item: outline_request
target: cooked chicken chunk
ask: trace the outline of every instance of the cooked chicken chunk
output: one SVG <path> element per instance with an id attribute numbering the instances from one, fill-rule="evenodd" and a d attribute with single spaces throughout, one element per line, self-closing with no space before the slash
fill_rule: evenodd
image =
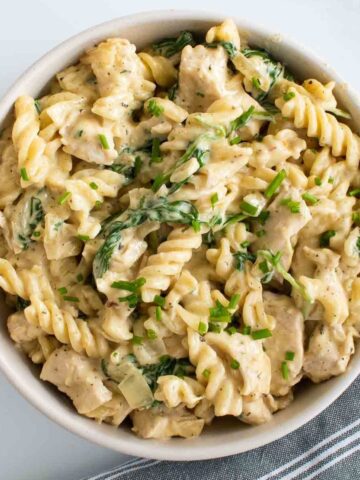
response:
<path id="1" fill-rule="evenodd" d="M 291 389 L 287 395 L 279 398 L 275 398 L 270 394 L 259 397 L 253 396 L 247 396 L 243 398 L 243 411 L 240 420 L 249 424 L 258 425 L 270 421 L 273 413 L 287 407 L 293 399 Z"/>
<path id="2" fill-rule="evenodd" d="M 317 383 L 325 380 L 333 376 L 339 375 L 345 371 L 351 356 L 354 352 L 354 342 L 353 338 L 355 331 L 351 326 L 333 325 L 335 326 L 320 324 L 315 329 L 310 338 L 309 345 L 304 358 L 304 369 L 305 373 L 313 382 Z"/>
<path id="3" fill-rule="evenodd" d="M 268 292 L 264 292 L 264 303 L 266 313 L 273 316 L 276 321 L 276 326 L 272 333 L 272 337 L 267 338 L 264 342 L 264 348 L 271 361 L 271 380 L 270 391 L 272 395 L 281 396 L 287 394 L 292 386 L 300 381 L 302 375 L 301 372 L 303 360 L 304 322 L 302 314 L 295 306 L 293 300 L 289 297 Z M 284 378 L 282 370 L 282 365 L 286 360 L 286 352 L 290 352 L 294 354 L 294 359 L 291 361 L 287 361 L 288 378 Z"/>
<path id="4" fill-rule="evenodd" d="M 197 112 L 204 112 L 216 100 L 222 97 L 226 94 L 226 84 L 228 75 L 227 70 L 227 56 L 223 48 L 209 48 L 199 45 L 193 48 L 189 44 L 182 51 L 179 73 L 179 90 L 175 101 L 190 113 Z"/>
<path id="5" fill-rule="evenodd" d="M 23 312 L 22 311 L 13 314 L 8 317 L 7 324 L 8 329 L 11 337 L 13 341 L 17 343 L 21 343 L 30 341 L 34 340 L 40 336 L 43 332 L 41 328 L 37 326 L 32 325 L 27 321 Z"/>
<path id="6" fill-rule="evenodd" d="M 72 400 L 79 413 L 85 414 L 92 411 L 103 404 L 111 400 L 112 394 L 103 384 L 96 361 L 81 355 L 65 346 L 54 351 L 45 363 L 41 372 L 40 378 L 57 386 L 59 390 L 67 394 Z"/>

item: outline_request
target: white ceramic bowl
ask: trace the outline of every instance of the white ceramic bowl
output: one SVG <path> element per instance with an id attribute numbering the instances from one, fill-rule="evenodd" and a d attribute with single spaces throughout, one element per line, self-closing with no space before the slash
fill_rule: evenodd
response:
<path id="1" fill-rule="evenodd" d="M 260 426 L 246 426 L 239 422 L 231 420 L 219 420 L 201 436 L 192 440 L 173 439 L 168 441 L 142 440 L 131 433 L 128 427 L 116 429 L 105 424 L 100 425 L 77 414 L 71 404 L 51 386 L 39 380 L 39 371 L 29 360 L 15 349 L 6 329 L 6 310 L 3 304 L 0 337 L 0 366 L 11 383 L 36 407 L 57 423 L 88 440 L 123 453 L 145 457 L 172 460 L 196 460 L 220 457 L 250 450 L 271 442 L 298 428 L 320 413 L 348 387 L 360 372 L 360 348 L 356 352 L 345 374 L 319 385 L 307 384 L 300 388 L 293 403 L 286 409 L 276 414 L 271 422 Z M 204 33 L 209 27 L 222 21 L 224 16 L 202 12 L 168 10 L 137 14 L 117 19 L 91 28 L 69 39 L 43 57 L 21 76 L 0 102 L 0 123 L 4 120 L 18 95 L 27 93 L 37 97 L 54 74 L 78 59 L 79 55 L 86 49 L 106 38 L 116 36 L 127 38 L 140 48 L 160 38 L 173 35 L 185 29 Z M 338 82 L 336 93 L 341 105 L 352 114 L 355 128 L 360 126 L 360 102 L 358 97 L 328 65 L 295 43 L 278 35 L 239 19 L 237 23 L 242 35 L 247 37 L 251 44 L 266 48 L 280 60 L 284 61 L 299 78 L 314 77 L 322 81 L 333 79 Z"/>

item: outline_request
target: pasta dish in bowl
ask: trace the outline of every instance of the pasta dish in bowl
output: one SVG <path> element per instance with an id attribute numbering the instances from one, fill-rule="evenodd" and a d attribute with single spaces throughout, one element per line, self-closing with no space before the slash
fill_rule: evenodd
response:
<path id="1" fill-rule="evenodd" d="M 36 374 L 70 397 L 77 412 L 102 424 L 92 426 L 106 436 L 111 427 L 124 423 L 118 434 L 130 429 L 144 439 L 199 436 L 218 417 L 236 417 L 238 427 L 232 427 L 231 435 L 242 435 L 241 423 L 256 425 L 255 433 L 297 404 L 297 385 L 307 379 L 316 384 L 350 371 L 359 330 L 360 288 L 359 140 L 349 112 L 336 100 L 334 81 L 299 77 L 289 65 L 243 34 L 229 18 L 208 28 L 176 30 L 176 35 L 136 46 L 128 39 L 111 34 L 90 47 L 68 66 L 64 64 L 38 97 L 24 92 L 15 100 L 13 114 L 5 122 L 0 141 L 2 181 L 0 190 L 1 222 L 0 284 L 10 309 L 6 327 L 17 348 L 39 366 Z M 247 449 L 235 447 L 226 454 Z"/>

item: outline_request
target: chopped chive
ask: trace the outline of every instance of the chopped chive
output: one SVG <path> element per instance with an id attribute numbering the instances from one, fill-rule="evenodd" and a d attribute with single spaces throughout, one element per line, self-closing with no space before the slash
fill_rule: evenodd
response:
<path id="1" fill-rule="evenodd" d="M 285 359 L 289 361 L 293 361 L 295 357 L 295 352 L 291 351 L 286 351 L 285 355 Z"/>
<path id="2" fill-rule="evenodd" d="M 131 340 L 131 343 L 134 345 L 142 345 L 143 339 L 143 337 L 134 335 L 133 336 Z"/>
<path id="3" fill-rule="evenodd" d="M 252 331 L 251 335 L 254 340 L 259 340 L 267 338 L 272 336 L 272 334 L 270 330 L 268 329 L 259 329 L 261 330 Z"/>
<path id="4" fill-rule="evenodd" d="M 164 108 L 160 105 L 157 103 L 155 99 L 150 99 L 147 106 L 147 110 L 152 116 L 159 117 L 164 112 Z"/>
<path id="5" fill-rule="evenodd" d="M 202 374 L 204 377 L 204 378 L 208 379 L 210 375 L 211 371 L 208 369 L 204 369 L 204 372 L 203 370 Z"/>
<path id="6" fill-rule="evenodd" d="M 157 338 L 157 334 L 156 334 L 155 330 L 151 329 L 149 329 L 146 331 L 147 337 L 148 339 L 152 340 Z"/>
<path id="7" fill-rule="evenodd" d="M 155 305 L 160 306 L 158 307 L 163 307 L 165 304 L 165 298 L 159 295 L 157 295 L 154 297 L 154 301 Z"/>
<path id="8" fill-rule="evenodd" d="M 218 194 L 216 193 L 214 193 L 211 197 L 210 199 L 212 207 L 213 209 L 214 207 L 218 201 Z"/>
<path id="9" fill-rule="evenodd" d="M 231 139 L 230 138 L 229 144 L 231 145 L 235 145 L 241 143 L 242 140 L 240 136 L 236 136 Z"/>
<path id="10" fill-rule="evenodd" d="M 99 200 L 97 200 L 94 205 L 97 209 L 98 208 L 101 206 L 103 202 L 102 202 Z"/>
<path id="11" fill-rule="evenodd" d="M 348 196 L 354 196 L 356 197 L 360 196 L 360 188 L 356 188 L 358 189 L 351 190 L 348 194 Z"/>
<path id="12" fill-rule="evenodd" d="M 63 300 L 70 302 L 78 302 L 80 301 L 78 297 L 74 296 L 69 296 L 65 295 L 64 297 L 63 295 Z"/>
<path id="13" fill-rule="evenodd" d="M 221 332 L 221 329 L 220 325 L 219 325 L 215 323 L 211 323 L 210 321 L 209 326 L 209 330 L 210 332 L 219 333 Z"/>
<path id="14" fill-rule="evenodd" d="M 269 199 L 274 195 L 286 177 L 286 172 L 283 168 L 275 177 L 271 182 L 266 189 L 264 193 L 265 197 Z"/>
<path id="15" fill-rule="evenodd" d="M 307 204 L 314 205 L 317 203 L 318 203 L 319 199 L 315 196 L 309 193 L 310 192 L 305 192 L 302 196 L 303 199 Z"/>
<path id="16" fill-rule="evenodd" d="M 250 202 L 243 201 L 240 205 L 240 209 L 248 214 L 255 217 L 258 211 L 258 207 L 249 203 Z"/>
<path id="17" fill-rule="evenodd" d="M 201 226 L 200 221 L 198 220 L 193 220 L 192 222 L 192 226 L 193 230 L 197 233 L 200 232 Z"/>
<path id="18" fill-rule="evenodd" d="M 79 235 L 81 234 L 77 235 L 77 238 L 84 242 L 87 242 L 90 238 L 89 236 L 85 235 Z"/>
<path id="19" fill-rule="evenodd" d="M 261 238 L 262 237 L 266 235 L 266 230 L 262 229 L 260 230 L 259 230 L 255 233 L 257 237 Z"/>
<path id="20" fill-rule="evenodd" d="M 58 289 L 58 293 L 59 291 L 60 295 L 65 295 L 68 291 L 66 287 L 61 287 L 59 288 Z"/>
<path id="21" fill-rule="evenodd" d="M 328 182 L 328 183 L 333 184 L 334 182 L 334 178 L 333 177 L 329 177 Z"/>
<path id="22" fill-rule="evenodd" d="M 253 77 L 252 80 L 252 84 L 256 89 L 260 89 L 261 87 L 260 80 L 257 78 Z"/>
<path id="23" fill-rule="evenodd" d="M 251 333 L 251 327 L 249 326 L 244 326 L 241 333 L 244 335 L 250 335 Z"/>
<path id="24" fill-rule="evenodd" d="M 160 163 L 162 160 L 160 149 L 160 139 L 156 137 L 152 141 L 152 146 L 150 163 Z"/>
<path id="25" fill-rule="evenodd" d="M 128 302 L 129 308 L 135 308 L 137 305 L 140 299 L 137 293 L 133 293 L 125 297 L 120 297 L 118 298 L 119 302 Z"/>
<path id="26" fill-rule="evenodd" d="M 322 179 L 321 181 L 320 177 L 315 177 L 314 181 L 317 186 L 321 186 L 322 184 Z"/>
<path id="27" fill-rule="evenodd" d="M 160 306 L 156 306 L 155 310 L 156 320 L 160 322 L 162 318 L 162 310 Z"/>
<path id="28" fill-rule="evenodd" d="M 233 358 L 231 361 L 230 366 L 231 368 L 235 370 L 239 369 L 240 365 L 240 364 L 237 360 Z"/>
<path id="29" fill-rule="evenodd" d="M 229 335 L 233 335 L 233 334 L 237 333 L 237 328 L 234 326 L 232 326 L 228 328 L 227 327 L 226 331 Z"/>
<path id="30" fill-rule="evenodd" d="M 270 212 L 265 210 L 264 210 L 262 211 L 261 211 L 257 218 L 258 221 L 263 225 L 264 225 L 270 216 Z"/>
<path id="31" fill-rule="evenodd" d="M 254 106 L 250 106 L 250 108 L 241 114 L 241 115 L 230 122 L 230 133 L 241 128 L 245 126 L 254 114 L 255 108 Z"/>
<path id="32" fill-rule="evenodd" d="M 299 213 L 300 211 L 300 202 L 292 200 L 291 198 L 284 198 L 280 203 L 280 205 L 288 207 L 292 214 L 293 213 Z"/>
<path id="33" fill-rule="evenodd" d="M 231 298 L 227 308 L 230 310 L 231 310 L 235 309 L 240 299 L 240 294 L 234 294 Z"/>
<path id="34" fill-rule="evenodd" d="M 283 98 L 286 102 L 290 100 L 295 97 L 295 92 L 287 92 L 283 94 Z"/>
<path id="35" fill-rule="evenodd" d="M 259 263 L 259 268 L 262 272 L 263 273 L 265 274 L 270 272 L 269 266 L 267 261 L 265 260 L 263 260 L 263 261 Z"/>
<path id="36" fill-rule="evenodd" d="M 116 281 L 111 284 L 112 289 L 113 288 L 126 290 L 132 292 L 136 292 L 140 287 L 144 285 L 146 281 L 145 278 L 141 277 L 131 282 L 127 281 Z"/>
<path id="37" fill-rule="evenodd" d="M 352 216 L 352 220 L 355 224 L 359 225 L 360 223 L 360 212 L 353 212 Z"/>
<path id="38" fill-rule="evenodd" d="M 140 172 L 142 164 L 143 163 L 140 156 L 136 156 L 134 166 L 134 176 L 136 177 Z"/>
<path id="39" fill-rule="evenodd" d="M 81 129 L 77 131 L 75 135 L 75 137 L 80 138 L 83 134 L 84 131 Z"/>
<path id="40" fill-rule="evenodd" d="M 246 248 L 250 246 L 250 242 L 249 241 L 245 241 L 240 244 L 240 245 L 242 248 Z"/>
<path id="41" fill-rule="evenodd" d="M 286 381 L 289 377 L 289 372 L 288 365 L 286 361 L 283 361 L 281 364 L 281 368 L 282 376 Z"/>
<path id="42" fill-rule="evenodd" d="M 98 136 L 102 147 L 105 151 L 106 150 L 110 149 L 110 146 L 108 142 L 107 137 L 103 134 L 99 134 Z"/>
<path id="43" fill-rule="evenodd" d="M 57 201 L 59 205 L 63 205 L 71 196 L 71 192 L 66 191 L 59 197 Z"/>
<path id="44" fill-rule="evenodd" d="M 89 187 L 90 185 L 91 189 L 96 190 L 98 189 L 98 185 L 94 182 L 90 182 Z"/>
<path id="45" fill-rule="evenodd" d="M 329 246 L 330 244 L 330 239 L 336 235 L 336 234 L 335 230 L 328 230 L 326 231 L 320 235 L 320 247 L 325 248 Z"/>
<path id="46" fill-rule="evenodd" d="M 40 102 L 37 98 L 35 101 L 34 99 L 34 105 L 38 114 L 42 113 L 41 112 L 41 107 Z"/>
<path id="47" fill-rule="evenodd" d="M 82 274 L 78 274 L 76 277 L 77 281 L 80 283 L 84 280 L 84 276 Z"/>
<path id="48" fill-rule="evenodd" d="M 20 169 L 20 174 L 21 178 L 25 181 L 29 181 L 29 178 L 26 168 L 24 168 L 24 167 Z"/>
<path id="49" fill-rule="evenodd" d="M 207 324 L 203 322 L 199 322 L 198 327 L 198 331 L 200 335 L 205 335 L 207 333 L 208 329 L 208 328 Z"/>
<path id="50" fill-rule="evenodd" d="M 33 232 L 32 236 L 36 238 L 40 237 L 41 233 L 40 231 L 36 231 L 34 232 Z"/>

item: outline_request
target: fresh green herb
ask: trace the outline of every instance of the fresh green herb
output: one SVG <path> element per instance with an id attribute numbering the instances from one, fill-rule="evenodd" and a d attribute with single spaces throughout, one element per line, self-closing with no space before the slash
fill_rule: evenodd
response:
<path id="1" fill-rule="evenodd" d="M 174 101 L 177 94 L 178 86 L 178 84 L 176 83 L 168 89 L 168 96 L 169 100 Z"/>
<path id="2" fill-rule="evenodd" d="M 74 302 L 78 302 L 81 300 L 78 297 L 74 296 L 69 296 L 65 295 L 62 297 L 64 301 L 72 302 L 76 303 Z"/>
<path id="3" fill-rule="evenodd" d="M 97 200 L 94 205 L 95 208 L 98 208 L 102 206 L 103 202 L 102 202 L 99 200 Z"/>
<path id="4" fill-rule="evenodd" d="M 232 326 L 230 327 L 225 330 L 229 335 L 233 335 L 233 334 L 237 333 L 237 328 L 234 326 Z"/>
<path id="5" fill-rule="evenodd" d="M 259 263 L 259 268 L 264 275 L 263 276 L 260 281 L 264 284 L 269 283 L 272 279 L 274 274 L 274 270 L 268 266 L 270 265 L 268 263 L 266 260 L 263 260 L 263 261 Z"/>
<path id="6" fill-rule="evenodd" d="M 90 186 L 91 189 L 96 190 L 98 189 L 98 185 L 94 182 L 90 182 L 89 186 Z"/>
<path id="7" fill-rule="evenodd" d="M 241 143 L 242 140 L 240 136 L 237 136 L 233 137 L 233 138 L 229 140 L 229 144 L 231 145 L 235 145 Z"/>
<path id="8" fill-rule="evenodd" d="M 222 322 L 229 323 L 231 320 L 231 313 L 229 312 L 227 307 L 225 307 L 217 300 L 215 303 L 216 306 L 209 309 L 210 315 L 210 321 L 213 322 Z"/>
<path id="9" fill-rule="evenodd" d="M 27 249 L 31 243 L 33 234 L 39 224 L 43 219 L 45 214 L 42 205 L 40 198 L 36 197 L 32 197 L 26 200 L 21 211 L 20 222 L 17 222 L 13 228 L 14 237 L 18 240 L 23 250 Z M 39 193 L 39 197 L 41 197 L 41 190 Z"/>
<path id="10" fill-rule="evenodd" d="M 320 238 L 319 243 L 321 248 L 325 248 L 329 247 L 330 243 L 330 239 L 336 235 L 336 234 L 335 230 L 327 230 L 320 235 Z"/>
<path id="11" fill-rule="evenodd" d="M 246 240 L 246 241 L 243 242 L 239 245 L 243 248 L 248 248 L 250 246 L 250 242 Z"/>
<path id="12" fill-rule="evenodd" d="M 155 305 L 159 306 L 160 307 L 164 307 L 165 303 L 165 298 L 159 295 L 155 295 L 154 300 Z"/>
<path id="13" fill-rule="evenodd" d="M 285 359 L 289 361 L 293 361 L 295 357 L 295 352 L 291 351 L 286 351 L 285 355 Z"/>
<path id="14" fill-rule="evenodd" d="M 218 198 L 218 194 L 216 193 L 214 193 L 211 197 L 210 199 L 212 207 L 213 208 L 214 208 L 219 199 Z"/>
<path id="15" fill-rule="evenodd" d="M 40 237 L 41 233 L 40 231 L 34 231 L 32 236 L 36 238 Z"/>
<path id="16" fill-rule="evenodd" d="M 251 332 L 251 335 L 254 340 L 259 340 L 271 337 L 272 335 L 271 331 L 268 329 L 259 329 L 261 330 L 256 330 Z"/>
<path id="17" fill-rule="evenodd" d="M 256 259 L 255 255 L 247 251 L 239 251 L 233 254 L 233 255 L 235 259 L 235 268 L 240 271 L 243 271 L 245 266 L 245 262 L 248 261 L 254 263 Z"/>
<path id="18" fill-rule="evenodd" d="M 148 339 L 152 340 L 157 338 L 157 336 L 156 332 L 152 329 L 148 329 L 146 332 L 147 336 Z"/>
<path id="19" fill-rule="evenodd" d="M 314 204 L 318 203 L 319 199 L 315 196 L 309 193 L 310 192 L 306 192 L 302 195 L 303 201 L 304 199 L 306 203 L 310 205 L 316 205 Z"/>
<path id="20" fill-rule="evenodd" d="M 230 366 L 231 368 L 235 370 L 239 369 L 240 365 L 240 364 L 237 360 L 233 358 L 231 361 Z"/>
<path id="21" fill-rule="evenodd" d="M 204 369 L 203 373 L 202 371 L 202 374 L 206 380 L 207 379 L 211 376 L 210 375 L 211 371 L 208 369 Z"/>
<path id="22" fill-rule="evenodd" d="M 17 296 L 16 301 L 16 309 L 17 311 L 21 311 L 28 307 L 31 303 L 30 301 L 26 300 L 19 296 Z"/>
<path id="23" fill-rule="evenodd" d="M 268 186 L 265 191 L 264 194 L 267 199 L 270 199 L 275 194 L 286 177 L 286 172 L 283 168 L 275 177 Z"/>
<path id="24" fill-rule="evenodd" d="M 140 367 L 142 373 L 146 379 L 152 391 L 154 391 L 157 387 L 157 380 L 160 376 L 169 375 L 173 375 L 177 376 L 182 377 L 190 375 L 194 372 L 194 368 L 189 362 L 188 358 L 176 359 L 165 355 L 160 358 L 160 362 L 155 364 L 150 364 Z"/>
<path id="25" fill-rule="evenodd" d="M 187 31 L 182 31 L 177 38 L 167 38 L 159 42 L 152 45 L 153 50 L 159 54 L 168 58 L 174 55 L 182 50 L 185 46 L 189 45 L 194 46 L 196 45 L 195 41 L 191 32 Z"/>
<path id="26" fill-rule="evenodd" d="M 85 235 L 77 235 L 77 238 L 84 242 L 87 242 L 90 238 L 89 236 Z"/>
<path id="27" fill-rule="evenodd" d="M 257 218 L 261 225 L 265 225 L 266 222 L 270 216 L 270 212 L 265 210 L 264 210 L 262 211 L 261 211 Z"/>
<path id="28" fill-rule="evenodd" d="M 119 297 L 118 300 L 123 303 L 126 302 L 128 303 L 129 308 L 135 308 L 140 300 L 140 297 L 138 293 L 133 293 L 125 297 Z"/>
<path id="29" fill-rule="evenodd" d="M 155 310 L 156 320 L 160 322 L 162 318 L 162 310 L 160 306 L 156 306 Z"/>
<path id="30" fill-rule="evenodd" d="M 261 229 L 255 232 L 256 236 L 260 238 L 266 235 L 266 231 L 265 229 Z"/>
<path id="31" fill-rule="evenodd" d="M 360 188 L 355 188 L 357 189 L 351 190 L 348 194 L 348 196 L 355 197 L 360 197 Z"/>
<path id="32" fill-rule="evenodd" d="M 158 103 L 155 99 L 150 99 L 147 105 L 147 110 L 149 114 L 156 117 L 160 117 L 163 112 L 164 112 L 164 108 L 160 105 Z"/>
<path id="33" fill-rule="evenodd" d="M 76 278 L 79 283 L 83 282 L 84 278 L 85 277 L 81 274 L 78 274 L 76 277 Z"/>
<path id="34" fill-rule="evenodd" d="M 62 287 L 58 288 L 58 291 L 60 295 L 65 295 L 69 292 L 68 291 L 66 287 Z"/>
<path id="35" fill-rule="evenodd" d="M 75 137 L 80 138 L 83 134 L 84 130 L 80 129 L 82 130 L 78 130 L 75 135 Z"/>
<path id="36" fill-rule="evenodd" d="M 143 337 L 134 335 L 133 336 L 131 340 L 131 343 L 134 345 L 142 345 L 143 341 Z"/>
<path id="37" fill-rule="evenodd" d="M 245 201 L 242 201 L 240 205 L 240 209 L 250 216 L 257 216 L 258 210 L 258 206 L 257 206 Z"/>
<path id="38" fill-rule="evenodd" d="M 289 209 L 291 213 L 299 213 L 300 211 L 300 202 L 298 201 L 294 201 L 290 198 L 283 198 L 285 199 L 281 200 L 280 205 L 285 206 Z"/>
<path id="39" fill-rule="evenodd" d="M 244 335 L 250 335 L 251 333 L 251 327 L 249 326 L 244 326 L 241 333 Z"/>
<path id="40" fill-rule="evenodd" d="M 327 110 L 327 112 L 332 114 L 337 117 L 341 118 L 345 118 L 349 120 L 352 118 L 350 114 L 350 113 L 347 112 L 343 110 L 338 108 L 335 108 L 331 110 Z"/>
<path id="41" fill-rule="evenodd" d="M 26 168 L 24 168 L 24 167 L 20 169 L 20 174 L 21 178 L 25 181 L 29 181 L 29 178 Z"/>
<path id="42" fill-rule="evenodd" d="M 204 45 L 208 48 L 218 48 L 216 47 L 221 46 L 223 47 L 230 58 L 234 58 L 237 54 L 237 50 L 235 46 L 232 42 L 224 41 L 216 41 L 211 43 L 207 43 Z"/>
<path id="43" fill-rule="evenodd" d="M 64 223 L 64 221 L 58 221 L 60 222 L 56 222 L 53 227 L 55 231 L 59 231 L 59 230 L 62 226 Z"/>
<path id="44" fill-rule="evenodd" d="M 131 282 L 129 281 L 116 281 L 111 284 L 112 289 L 113 288 L 120 289 L 132 292 L 134 293 L 138 291 L 146 282 L 145 278 L 141 277 Z"/>
<path id="45" fill-rule="evenodd" d="M 322 181 L 319 177 L 315 177 L 314 181 L 317 186 L 321 186 L 322 185 Z"/>
<path id="46" fill-rule="evenodd" d="M 234 310 L 237 306 L 240 299 L 240 294 L 234 294 L 230 299 L 228 306 L 228 310 Z"/>
<path id="47" fill-rule="evenodd" d="M 203 322 L 199 322 L 198 327 L 198 331 L 200 335 L 205 335 L 208 330 L 208 328 L 207 324 Z"/>
<path id="48" fill-rule="evenodd" d="M 334 178 L 333 177 L 329 177 L 328 179 L 328 183 L 331 184 L 335 183 L 334 182 Z"/>
<path id="49" fill-rule="evenodd" d="M 160 148 L 160 143 L 161 143 L 159 138 L 154 138 L 152 142 L 151 158 L 150 163 L 150 164 L 155 163 L 160 163 L 162 160 Z"/>
<path id="50" fill-rule="evenodd" d="M 251 106 L 250 108 L 241 114 L 241 115 L 230 122 L 229 133 L 233 132 L 243 127 L 249 122 L 253 115 L 255 110 L 255 106 Z"/>
<path id="51" fill-rule="evenodd" d="M 261 89 L 261 87 L 260 80 L 257 78 L 253 77 L 252 79 L 252 83 L 253 87 L 257 89 Z"/>
<path id="52" fill-rule="evenodd" d="M 100 134 L 98 135 L 102 148 L 105 150 L 109 150 L 110 148 L 110 146 L 108 142 L 107 138 L 104 134 Z"/>
<path id="53" fill-rule="evenodd" d="M 63 205 L 71 196 L 71 192 L 66 191 L 59 197 L 58 198 L 57 202 L 59 205 Z"/>
<path id="54" fill-rule="evenodd" d="M 360 225 L 360 212 L 353 212 L 352 215 L 352 220 L 356 225 Z"/>
<path id="55" fill-rule="evenodd" d="M 203 93 L 199 91 L 197 93 L 196 91 L 196 96 L 203 97 L 205 97 L 204 93 Z"/>
<path id="56" fill-rule="evenodd" d="M 164 197 L 162 197 L 143 201 L 141 207 L 134 209 L 127 209 L 126 211 L 115 216 L 103 227 L 102 233 L 105 237 L 105 241 L 96 254 L 94 259 L 93 268 L 95 278 L 100 278 L 108 270 L 111 258 L 115 250 L 120 247 L 121 239 L 121 231 L 128 228 L 135 227 L 142 224 L 146 221 L 156 221 L 164 223 L 178 223 L 186 225 L 191 225 L 193 221 L 198 219 L 198 211 L 190 202 L 184 201 L 176 201 L 170 202 Z"/>
<path id="57" fill-rule="evenodd" d="M 219 324 L 210 322 L 209 325 L 209 331 L 215 333 L 220 333 L 222 330 Z"/>
<path id="58" fill-rule="evenodd" d="M 290 100 L 295 97 L 295 92 L 293 92 L 290 91 L 285 93 L 283 95 L 284 102 L 285 100 L 286 102 Z"/>
<path id="59" fill-rule="evenodd" d="M 38 114 L 40 114 L 42 110 L 41 108 L 40 101 L 37 99 L 34 100 L 34 105 L 36 110 Z"/>
<path id="60" fill-rule="evenodd" d="M 356 243 L 356 247 L 359 255 L 360 257 L 360 236 L 358 236 Z"/>
<path id="61" fill-rule="evenodd" d="M 289 372 L 288 365 L 286 361 L 284 361 L 281 363 L 281 367 L 282 377 L 286 380 L 288 380 L 289 376 Z"/>
<path id="62" fill-rule="evenodd" d="M 294 290 L 297 290 L 307 303 L 313 303 L 313 299 L 308 293 L 304 286 L 299 282 L 295 280 L 290 273 L 285 270 L 280 261 L 281 257 L 281 252 L 278 252 L 275 254 L 268 250 L 258 250 L 257 253 L 257 257 L 260 258 L 262 257 L 268 262 L 269 268 L 272 267 L 289 283 Z"/>

